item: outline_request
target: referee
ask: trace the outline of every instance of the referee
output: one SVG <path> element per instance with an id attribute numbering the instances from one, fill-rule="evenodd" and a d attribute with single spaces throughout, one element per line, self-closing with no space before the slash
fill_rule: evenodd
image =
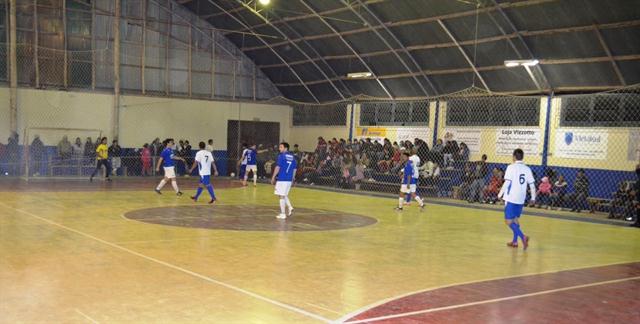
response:
<path id="1" fill-rule="evenodd" d="M 102 165 L 104 165 L 106 169 L 106 181 L 112 181 L 109 177 L 111 172 L 111 166 L 108 158 L 107 137 L 103 137 L 98 145 L 96 149 L 96 158 L 97 162 L 96 164 L 96 168 L 93 172 L 90 178 L 90 182 L 92 182 L 94 177 L 101 169 Z"/>

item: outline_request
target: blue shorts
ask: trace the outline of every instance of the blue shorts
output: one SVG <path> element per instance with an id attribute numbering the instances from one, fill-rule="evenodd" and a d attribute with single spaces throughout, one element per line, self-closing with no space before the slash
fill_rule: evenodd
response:
<path id="1" fill-rule="evenodd" d="M 508 202 L 507 201 L 505 208 L 505 219 L 510 220 L 512 220 L 520 217 L 522 213 L 524 205 L 519 204 L 515 204 Z"/>
<path id="2" fill-rule="evenodd" d="M 210 175 L 206 175 L 204 176 L 200 176 L 200 183 L 204 185 L 209 185 L 210 183 Z"/>

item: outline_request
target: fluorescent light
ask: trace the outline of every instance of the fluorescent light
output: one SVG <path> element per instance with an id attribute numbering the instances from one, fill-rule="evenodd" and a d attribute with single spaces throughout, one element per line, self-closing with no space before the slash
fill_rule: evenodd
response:
<path id="1" fill-rule="evenodd" d="M 349 73 L 348 72 L 347 77 L 351 79 L 360 78 L 367 78 L 372 76 L 372 73 L 370 72 L 357 72 L 353 73 Z"/>
<path id="2" fill-rule="evenodd" d="M 508 67 L 527 66 L 529 67 L 539 65 L 539 60 L 535 59 L 530 59 L 532 60 L 506 60 L 505 59 L 504 64 L 507 68 Z"/>
<path id="3" fill-rule="evenodd" d="M 270 4 L 270 0 L 259 0 L 260 4 L 264 5 L 265 6 Z"/>

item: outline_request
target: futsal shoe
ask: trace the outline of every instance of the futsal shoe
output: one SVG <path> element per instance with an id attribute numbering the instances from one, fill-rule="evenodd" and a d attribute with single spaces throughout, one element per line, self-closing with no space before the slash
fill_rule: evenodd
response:
<path id="1" fill-rule="evenodd" d="M 420 211 L 424 211 L 424 210 L 426 206 L 426 204 L 422 204 L 420 207 Z"/>
<path id="2" fill-rule="evenodd" d="M 399 207 L 395 207 L 394 210 L 397 211 L 403 211 L 403 208 Z"/>
<path id="3" fill-rule="evenodd" d="M 278 219 L 285 219 L 288 217 L 284 214 L 279 214 L 279 215 L 275 217 Z"/>
<path id="4" fill-rule="evenodd" d="M 517 248 L 518 248 L 518 243 L 516 242 L 508 242 L 507 245 L 508 247 Z"/>
<path id="5" fill-rule="evenodd" d="M 210 204 L 214 204 L 212 203 L 216 202 L 216 199 L 214 198 L 210 200 L 209 203 Z"/>
<path id="6" fill-rule="evenodd" d="M 288 216 L 291 216 L 293 212 L 293 210 L 295 209 L 291 208 L 288 213 Z"/>
<path id="7" fill-rule="evenodd" d="M 184 194 L 180 191 L 179 191 L 175 194 L 178 196 L 182 196 Z"/>
<path id="8" fill-rule="evenodd" d="M 197 198 L 194 196 L 189 197 L 195 202 L 197 202 Z"/>
<path id="9" fill-rule="evenodd" d="M 162 192 L 160 190 L 156 189 L 153 190 L 159 195 L 162 195 Z"/>
<path id="10" fill-rule="evenodd" d="M 530 237 L 526 236 L 525 236 L 523 240 L 523 247 L 525 251 L 528 247 L 530 239 Z"/>

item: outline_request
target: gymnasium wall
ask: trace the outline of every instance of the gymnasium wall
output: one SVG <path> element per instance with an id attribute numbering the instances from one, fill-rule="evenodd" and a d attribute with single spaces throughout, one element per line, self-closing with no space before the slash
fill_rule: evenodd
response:
<path id="1" fill-rule="evenodd" d="M 9 90 L 8 88 L 0 87 L 0 143 L 7 143 L 7 140 L 10 135 L 10 121 Z"/>
<path id="2" fill-rule="evenodd" d="M 287 106 L 257 104 L 253 103 L 161 98 L 134 96 L 121 96 L 120 133 L 119 139 L 122 147 L 138 147 L 158 137 L 163 138 L 170 137 L 190 140 L 195 149 L 198 141 L 213 138 L 215 150 L 226 150 L 227 142 L 227 120 L 271 121 L 280 123 L 280 137 L 286 140 L 290 134 L 291 109 Z M 109 94 L 23 89 L 18 89 L 18 130 L 22 143 L 26 129 L 35 127 L 95 129 L 94 131 L 54 130 L 36 130 L 31 136 L 38 132 L 45 145 L 55 146 L 64 134 L 68 135 L 72 141 L 77 135 L 81 137 L 102 135 L 111 138 L 111 125 L 113 114 L 113 96 Z M 9 92 L 7 88 L 0 88 L 0 142 L 5 143 L 9 133 Z"/>
<path id="3" fill-rule="evenodd" d="M 291 136 L 288 140 L 291 145 L 297 144 L 300 146 L 300 150 L 305 151 L 314 151 L 317 145 L 317 138 L 322 135 L 327 141 L 333 138 L 342 139 L 349 139 L 349 129 L 352 106 L 348 104 L 347 108 L 345 126 L 291 126 Z"/>
<path id="4" fill-rule="evenodd" d="M 280 139 L 289 139 L 291 124 L 291 110 L 290 106 L 274 105 L 268 105 L 240 102 L 229 102 L 183 99 L 171 99 L 136 96 L 123 96 L 121 100 L 121 121 L 120 138 L 123 144 L 129 147 L 136 147 L 151 141 L 156 137 L 164 138 L 170 137 L 189 140 L 195 149 L 198 141 L 213 138 L 215 150 L 227 150 L 227 124 L 229 120 L 240 120 L 274 122 L 280 122 Z"/>
<path id="5" fill-rule="evenodd" d="M 511 153 L 499 152 L 497 144 L 498 138 L 497 132 L 502 130 L 507 131 L 531 131 L 529 130 L 537 131 L 539 135 L 539 141 L 537 145 L 538 155 L 525 155 L 525 163 L 532 165 L 540 165 L 542 162 L 543 143 L 548 97 L 540 97 L 540 116 L 539 125 L 534 127 L 517 126 L 515 127 L 483 127 L 475 126 L 465 127 L 457 126 L 453 127 L 447 126 L 447 102 L 440 102 L 439 108 L 438 129 L 438 139 L 444 139 L 447 133 L 455 133 L 453 134 L 468 132 L 472 137 L 479 136 L 479 149 L 471 151 L 470 160 L 479 160 L 483 153 L 487 155 L 488 161 L 507 164 L 512 162 L 512 158 Z M 458 143 L 466 140 L 454 137 Z M 469 146 L 469 141 L 466 142 Z"/>

